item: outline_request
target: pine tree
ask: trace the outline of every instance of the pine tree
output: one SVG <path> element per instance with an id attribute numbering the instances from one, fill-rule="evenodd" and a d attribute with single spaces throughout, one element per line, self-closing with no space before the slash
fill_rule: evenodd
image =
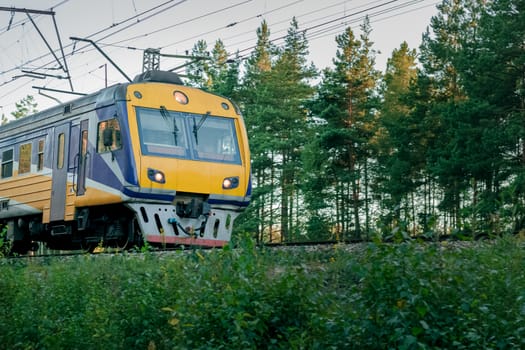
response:
<path id="1" fill-rule="evenodd" d="M 212 81 L 210 75 L 211 71 L 210 60 L 206 58 L 210 56 L 210 55 L 206 41 L 200 39 L 194 46 L 191 53 L 196 59 L 192 63 L 188 65 L 186 69 L 187 81 L 189 85 L 197 87 L 202 89 L 207 90 L 211 89 L 212 85 Z"/>
<path id="2" fill-rule="evenodd" d="M 299 223 L 299 206 L 302 202 L 299 187 L 302 168 L 301 156 L 306 140 L 306 101 L 314 92 L 308 81 L 315 76 L 315 69 L 306 63 L 308 47 L 305 35 L 299 31 L 297 22 L 294 18 L 288 31 L 284 46 L 278 50 L 270 43 L 268 25 L 264 21 L 257 32 L 258 40 L 256 47 L 246 66 L 246 73 L 243 83 L 242 100 L 248 127 L 253 160 L 254 181 L 256 185 L 254 205 L 257 209 L 258 237 L 263 240 L 263 234 L 269 234 L 268 240 L 275 240 L 274 232 L 279 229 L 279 240 L 290 240 L 296 234 Z"/>
<path id="3" fill-rule="evenodd" d="M 431 79 L 434 91 L 433 106 L 426 118 L 434 123 L 435 131 L 440 136 L 435 138 L 432 148 L 428 150 L 428 171 L 438 182 L 442 190 L 442 199 L 439 207 L 449 214 L 450 220 L 445 220 L 444 226 L 450 225 L 457 228 L 463 228 L 467 223 L 462 220 L 468 211 L 463 209 L 470 199 L 475 207 L 477 199 L 479 169 L 480 170 L 488 165 L 484 161 L 483 147 L 488 147 L 491 141 L 487 140 L 487 144 L 483 145 L 483 127 L 479 117 L 486 118 L 483 106 L 469 99 L 465 86 L 461 70 L 461 57 L 468 43 L 477 41 L 479 37 L 476 30 L 484 0 L 461 1 L 457 0 L 445 0 L 438 6 L 439 14 L 431 19 L 431 24 L 434 36 L 428 32 L 424 35 L 421 49 L 424 71 Z"/>
<path id="4" fill-rule="evenodd" d="M 471 26 L 476 35 L 476 40 L 465 40 L 463 53 L 458 60 L 458 68 L 463 78 L 465 89 L 469 95 L 470 101 L 482 110 L 478 114 L 484 118 L 479 122 L 486 131 L 478 143 L 484 150 L 483 162 L 478 162 L 477 173 L 477 177 L 484 186 L 480 191 L 477 209 L 489 224 L 489 230 L 500 225 L 495 214 L 508 210 L 512 223 L 512 230 L 516 232 L 525 227 L 525 84 L 525 48 L 522 41 L 525 36 L 525 2 L 520 0 L 500 0 L 487 3 L 482 9 Z"/>
<path id="5" fill-rule="evenodd" d="M 361 211 L 364 206 L 365 224 L 369 225 L 368 208 L 368 173 L 369 161 L 374 151 L 373 140 L 376 133 L 376 116 L 374 112 L 377 107 L 377 85 L 380 74 L 374 67 L 374 52 L 369 37 L 371 29 L 367 18 L 362 27 L 362 34 L 360 40 L 356 38 L 351 28 L 347 28 L 344 33 L 336 37 L 338 48 L 334 62 L 335 69 L 324 69 L 323 79 L 319 87 L 317 101 L 312 107 L 313 112 L 327 123 L 320 128 L 318 142 L 321 152 L 326 152 L 324 159 L 330 163 L 323 166 L 330 169 L 329 181 L 332 185 L 336 206 L 336 221 L 335 226 L 339 232 L 345 234 L 351 231 L 351 225 L 353 220 L 353 236 L 361 237 Z M 363 192 L 365 193 L 365 200 L 360 199 Z"/>
<path id="6" fill-rule="evenodd" d="M 226 50 L 223 43 L 220 39 L 215 42 L 212 52 L 212 61 L 209 67 L 209 78 L 211 82 L 210 90 L 218 94 L 226 96 L 235 100 L 237 96 L 237 92 L 239 85 L 239 59 L 229 59 L 229 54 Z"/>
<path id="7" fill-rule="evenodd" d="M 270 33 L 267 23 L 263 21 L 257 31 L 257 41 L 256 46 L 245 66 L 245 74 L 241 85 L 240 98 L 247 128 L 252 158 L 252 170 L 254 185 L 252 196 L 252 202 L 246 211 L 236 221 L 238 229 L 255 232 L 257 241 L 262 242 L 263 240 L 271 242 L 278 238 L 274 236 L 276 220 L 275 205 L 276 186 L 274 162 L 274 154 L 271 134 L 266 131 L 272 128 L 272 119 L 279 108 L 279 101 L 275 99 L 270 74 L 273 65 L 272 61 L 278 51 L 270 42 Z"/>
<path id="8" fill-rule="evenodd" d="M 294 240 L 300 222 L 294 221 L 294 215 L 299 209 L 299 187 L 302 167 L 301 155 L 307 140 L 307 115 L 304 103 L 313 95 L 313 89 L 310 84 L 310 80 L 316 76 L 316 71 L 313 66 L 307 64 L 308 44 L 304 32 L 299 31 L 297 20 L 293 18 L 285 40 L 283 49 L 279 56 L 271 73 L 273 82 L 273 91 L 281 106 L 276 117 L 272 123 L 272 127 L 274 135 L 274 149 L 279 156 L 276 164 L 280 171 L 281 209 L 281 234 L 284 240 Z"/>
<path id="9" fill-rule="evenodd" d="M 409 104 L 408 97 L 412 87 L 416 84 L 418 72 L 416 66 L 416 50 L 409 50 L 407 42 L 403 42 L 399 49 L 394 50 L 387 62 L 387 66 L 383 82 L 383 102 L 381 107 L 380 122 L 381 127 L 379 139 L 380 150 L 378 176 L 379 188 L 386 196 L 382 203 L 386 210 L 384 225 L 389 225 L 390 230 L 401 227 L 405 230 L 410 214 L 414 220 L 414 206 L 410 210 L 408 205 L 402 205 L 409 202 L 409 195 L 415 191 L 421 180 L 421 170 L 424 166 L 425 151 L 422 147 L 422 125 L 418 122 L 422 120 L 412 112 L 414 107 Z M 405 227 L 400 223 L 405 221 Z M 400 216 L 404 212 L 404 219 Z"/>

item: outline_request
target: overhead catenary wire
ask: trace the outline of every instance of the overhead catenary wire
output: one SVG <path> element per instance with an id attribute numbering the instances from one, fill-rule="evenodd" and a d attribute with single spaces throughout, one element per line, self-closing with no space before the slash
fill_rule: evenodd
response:
<path id="1" fill-rule="evenodd" d="M 158 9 L 158 11 L 154 14 L 157 15 L 165 11 L 188 0 L 181 0 L 175 4 L 169 7 L 165 8 L 166 5 L 175 1 L 176 0 L 169 0 L 159 5 L 152 7 L 145 11 L 144 11 L 137 16 L 137 14 L 119 22 L 111 25 L 86 36 L 85 39 L 90 39 L 97 35 L 126 23 L 143 15 Z M 20 66 L 28 65 L 49 56 L 49 54 L 44 54 L 32 59 L 27 61 Z M 0 76 L 17 70 L 18 66 L 7 70 L 1 71 Z M 102 40 L 120 32 L 116 31 L 94 41 Z M 150 14 L 149 16 L 138 22 L 142 22 L 153 17 Z M 73 44 L 65 45 L 65 48 L 69 48 L 73 46 Z M 86 45 L 81 48 L 76 49 L 78 50 L 83 49 L 90 45 Z M 138 23 L 132 23 L 131 25 L 125 28 L 126 29 Z M 44 65 L 37 68 L 43 68 L 46 66 Z M 69 56 L 70 56 L 74 53 L 70 53 Z M 45 63 L 48 65 L 49 63 Z"/>
<path id="2" fill-rule="evenodd" d="M 308 31 L 307 38 L 317 39 L 311 33 L 318 35 L 330 31 L 335 33 L 348 24 L 361 21 L 365 18 L 365 14 L 349 22 L 333 24 L 331 27 L 320 29 L 316 28 L 325 26 L 333 22 L 341 21 L 342 19 L 346 18 L 391 4 L 399 2 L 399 0 L 392 0 L 385 2 L 381 0 L 377 0 L 360 6 L 355 7 L 354 10 L 366 7 L 364 10 L 356 11 L 334 19 L 334 14 L 329 15 L 305 22 L 301 23 L 303 26 L 324 19 L 330 18 L 330 20 L 300 30 Z M 200 38 L 208 34 L 216 32 L 221 29 L 230 28 L 236 25 L 291 6 L 303 1 L 302 0 L 284 5 L 255 16 L 251 16 L 224 26 L 218 27 L 212 30 L 194 35 L 160 47 L 165 48 L 180 44 L 195 39 Z M 128 49 L 141 50 L 140 48 L 120 45 L 118 44 L 150 35 L 176 26 L 183 23 L 180 23 L 162 28 L 154 32 L 125 39 L 118 42 L 110 43 L 105 43 L 104 45 Z M 419 3 L 426 0 L 413 0 L 382 10 L 367 15 L 371 18 Z M 239 33 L 220 40 L 224 41 L 253 32 L 252 31 Z M 347 0 L 328 6 L 324 6 L 322 9 L 332 8 L 351 1 Z M 248 39 L 227 46 L 237 46 L 249 41 L 253 41 L 253 37 Z M 282 21 L 271 23 L 269 27 L 278 24 L 289 23 L 291 19 L 287 19 Z M 298 17 L 318 13 L 319 9 L 298 15 Z M 271 40 L 271 42 L 277 42 L 284 39 L 287 35 L 284 35 Z M 251 46 L 248 48 L 239 50 L 239 52 L 244 52 L 254 48 L 256 46 Z M 236 55 L 238 52 L 230 53 L 230 57 Z M 286 32 L 286 28 L 277 32 Z M 371 6 L 369 5 L 379 3 L 378 5 Z M 395 17 L 397 15 L 393 15 L 387 18 Z M 197 17 L 190 20 L 201 18 Z M 311 30 L 319 30 L 314 32 Z"/>
<path id="3" fill-rule="evenodd" d="M 324 38 L 328 36 L 332 36 L 337 34 L 341 32 L 341 25 L 332 27 L 330 30 L 325 30 L 313 33 L 311 33 L 308 37 L 309 42 Z M 379 23 L 386 20 L 393 18 L 397 16 L 410 13 L 415 12 L 428 7 L 437 5 L 440 2 L 433 2 L 433 3 L 425 5 L 405 11 L 397 13 L 394 15 L 389 16 L 380 18 L 373 21 L 373 23 Z M 354 24 L 362 21 L 365 16 L 364 16 L 349 23 L 348 24 Z M 344 27 L 347 27 L 347 25 L 345 22 Z"/>
<path id="4" fill-rule="evenodd" d="M 136 18 L 137 22 L 113 32 L 96 40 L 102 40 L 119 33 L 139 23 L 143 23 L 144 21 L 162 13 L 167 10 L 180 4 L 188 0 L 182 0 L 168 7 L 164 7 L 166 5 L 175 1 L 176 0 L 169 0 L 160 5 L 154 6 L 145 11 L 130 17 L 120 22 L 98 31 L 87 36 L 87 38 L 91 38 L 106 31 L 128 22 Z M 29 59 L 19 65 L 7 70 L 0 72 L 0 76 L 18 70 L 22 66 L 26 66 L 31 64 L 48 56 L 50 54 L 45 54 L 33 59 Z M 13 89 L 5 94 L 0 96 L 2 98 L 14 93 L 17 89 Z M 11 83 L 15 80 L 11 80 L 0 83 L 0 87 Z M 155 12 L 140 20 L 137 20 L 141 16 L 154 11 Z M 44 68 L 50 63 L 46 63 L 36 68 L 40 69 Z M 70 0 L 64 0 L 58 5 L 60 5 Z M 75 44 L 71 44 L 66 46 L 68 48 Z M 87 46 L 80 49 L 85 49 Z M 72 52 L 69 56 L 70 56 L 74 53 Z M 24 86 L 28 85 L 27 82 Z"/>
<path id="5" fill-rule="evenodd" d="M 89 35 L 85 38 L 91 38 L 101 33 L 114 27 L 128 22 L 133 19 L 137 18 L 139 17 L 135 15 L 111 26 Z M 214 14 L 220 11 L 213 11 L 213 12 L 205 14 L 187 21 L 173 25 L 169 26 L 170 28 L 178 25 L 185 24 L 197 19 Z M 109 34 L 101 38 L 96 39 L 95 41 L 99 41 L 107 38 L 123 31 L 128 28 L 122 28 L 115 32 Z M 162 46 L 163 48 L 186 41 L 191 40 L 191 38 L 194 38 L 198 36 L 194 36 L 189 39 L 185 39 L 169 44 Z M 100 43 L 101 47 L 110 46 L 119 47 L 118 45 L 114 44 L 110 44 Z M 336 18 L 321 24 L 321 25 L 325 25 L 330 22 L 339 20 L 342 18 Z M 143 48 L 138 48 L 129 46 L 125 46 L 126 49 L 145 49 Z M 395 2 L 399 0 L 392 0 L 384 4 L 376 5 L 379 6 L 383 6 L 388 3 Z M 152 8 L 139 14 L 139 16 L 144 14 L 148 12 L 152 11 Z M 131 38 L 126 39 L 126 41 L 138 38 L 143 36 L 136 36 Z M 174 1 L 172 0 L 155 7 L 163 6 L 170 2 Z M 278 38 L 272 40 L 277 41 L 284 38 L 282 37 Z M 278 10 L 288 6 L 288 4 L 277 9 Z M 250 49 L 249 48 L 240 50 L 243 52 Z M 10 71 L 4 71 L 5 72 L 0 72 L 0 74 L 4 74 Z M 152 32 L 147 35 L 153 35 L 156 32 Z M 337 4 L 346 3 L 348 1 L 344 1 Z M 347 17 L 353 15 L 351 14 L 342 17 Z M 161 28 L 161 30 L 167 29 L 167 27 Z M 267 11 L 268 14 L 273 11 Z M 310 30 L 313 28 L 308 28 L 306 29 Z M 70 47 L 73 45 L 69 45 L 66 47 Z M 39 57 L 34 60 L 41 58 L 43 57 Z M 122 48 L 125 48 L 123 46 L 119 46 Z M 13 68 L 11 71 L 17 69 Z M 314 10 L 309 13 L 315 12 Z M 28 64 L 33 62 L 29 61 Z M 204 34 L 200 34 L 201 37 Z M 255 16 L 259 17 L 260 15 Z M 84 49 L 87 47 L 83 47 Z"/>
<path id="6" fill-rule="evenodd" d="M 343 16 L 339 16 L 338 18 L 328 20 L 321 23 L 317 24 L 304 28 L 300 28 L 300 32 L 301 31 L 308 33 L 313 30 L 320 28 L 338 21 L 359 15 L 364 15 L 360 19 L 362 20 L 368 12 L 385 6 L 394 3 L 399 0 L 391 0 L 384 3 L 368 7 L 362 10 L 352 12 Z M 257 47 L 254 45 L 237 51 L 236 54 L 246 52 L 250 52 Z M 284 40 L 287 35 L 283 35 L 276 38 L 271 39 L 270 42 L 275 44 L 277 42 Z M 426 1 L 424 0 L 411 0 L 410 3 Z M 231 57 L 235 54 L 230 54 Z M 347 26 L 346 24 L 343 26 Z M 340 24 L 337 25 L 340 26 Z"/>
<path id="7" fill-rule="evenodd" d="M 13 15 L 7 27 L 0 27 L 0 37 L 8 32 L 8 28 L 10 29 L 14 29 L 17 27 L 22 25 L 27 22 L 27 19 L 22 19 L 14 22 L 12 21 L 13 17 Z M 54 5 L 47 9 L 47 11 L 50 11 L 59 7 L 72 0 L 64 0 Z M 35 18 L 39 17 L 41 15 L 36 15 Z"/>
<path id="8" fill-rule="evenodd" d="M 105 39 L 110 38 L 118 34 L 126 33 L 133 25 L 138 25 L 144 22 L 143 17 L 150 15 L 150 18 L 155 18 L 161 14 L 158 10 L 162 5 L 169 4 L 168 6 L 175 4 L 173 0 L 162 3 L 154 8 L 148 8 L 149 13 L 145 11 L 138 13 L 135 11 L 134 15 L 110 26 L 101 29 L 87 36 L 95 41 L 102 47 L 110 46 L 120 50 L 125 49 L 142 50 L 141 45 L 135 45 L 143 38 L 152 37 L 157 34 L 159 35 L 176 26 L 190 25 L 188 20 L 172 24 L 168 28 L 164 27 L 148 33 L 145 35 L 135 35 L 123 40 L 107 43 L 106 44 Z M 319 4 L 318 8 L 312 11 L 301 11 L 297 16 L 299 20 L 300 30 L 305 30 L 307 40 L 317 40 L 332 34 L 337 34 L 344 26 L 352 24 L 365 16 L 358 17 L 352 9 L 345 9 L 347 16 L 353 16 L 346 19 L 340 17 L 344 16 L 325 15 L 327 11 L 323 12 L 323 16 L 318 15 L 312 20 L 300 21 L 302 16 L 319 14 L 327 8 L 332 8 L 338 5 L 350 2 L 351 1 L 342 1 L 335 4 L 328 6 L 324 4 Z M 224 25 L 219 29 L 218 25 L 214 31 L 207 30 L 197 35 L 193 33 L 168 44 L 162 43 L 156 46 L 165 49 L 178 44 L 184 41 L 187 42 L 200 36 L 205 36 L 209 38 L 209 34 L 218 33 L 225 33 L 233 28 L 240 28 L 241 23 L 245 27 L 247 23 L 273 11 L 277 13 L 286 7 L 290 7 L 295 4 L 297 6 L 302 1 L 295 1 L 266 11 L 260 14 L 256 14 L 237 19 L 225 19 Z M 385 6 L 385 12 L 381 14 L 375 14 L 376 18 L 390 14 L 389 18 L 397 16 L 401 8 L 388 10 L 387 4 L 392 4 L 396 2 L 401 6 L 403 3 L 406 6 L 414 6 L 413 4 L 421 3 L 423 0 L 415 1 L 413 0 L 408 2 L 398 1 L 383 1 L 380 5 Z M 41 61 L 49 55 L 43 55 L 35 58 L 28 57 L 19 65 L 10 71 L 6 70 L 2 74 L 18 70 L 21 65 L 28 66 Z M 231 43 L 231 39 L 244 35 L 243 31 L 240 34 L 236 33 L 227 37 L 223 36 L 227 51 L 232 51 L 234 46 L 240 43 Z M 271 42 L 277 44 L 281 43 L 287 35 L 279 35 L 279 33 L 285 33 L 286 29 L 272 32 Z M 238 49 L 241 58 L 246 57 L 255 46 L 251 45 L 247 45 Z M 195 21 L 206 15 L 210 18 L 220 14 L 221 7 L 213 11 L 210 11 L 198 17 L 193 17 Z M 86 46 L 82 47 L 78 44 L 74 53 L 77 55 L 82 52 L 86 53 L 95 50 Z M 85 76 L 90 74 L 91 68 L 87 69 L 84 68 L 79 71 L 75 71 L 75 76 Z M 291 18 L 269 24 L 270 29 L 276 23 L 281 23 L 290 22 Z M 48 63 L 43 63 L 39 67 L 51 68 Z M 128 43 L 131 45 L 123 46 L 117 45 L 120 43 Z M 72 49 L 73 43 L 66 46 L 68 50 Z M 252 38 L 245 40 L 254 42 L 253 35 Z M 71 0 L 64 0 L 60 4 L 66 3 Z M 13 88 L 17 91 L 20 84 Z M 182 34 L 186 32 L 182 30 L 177 33 Z M 82 65 L 87 67 L 91 65 L 87 63 Z M 71 55 L 69 52 L 65 54 L 69 57 Z M 251 32 L 255 33 L 255 26 Z M 232 57 L 236 54 L 229 54 Z M 77 58 L 77 68 L 79 61 Z"/>
<path id="9" fill-rule="evenodd" d="M 307 21 L 302 21 L 299 23 L 302 27 L 306 26 L 311 23 L 317 23 L 318 21 L 333 17 L 339 14 L 339 12 L 335 14 L 333 13 Z M 291 18 L 286 19 L 281 21 L 270 23 L 268 26 L 272 28 L 279 25 L 284 24 L 289 25 Z M 240 41 L 230 44 L 230 46 L 239 46 L 249 41 L 253 41 L 252 38 L 246 40 Z M 226 41 L 252 32 L 254 31 L 249 31 L 251 32 L 246 32 L 227 37 L 224 40 Z M 378 3 L 384 0 L 377 0 L 364 5 L 358 6 L 351 9 L 355 11 L 358 9 L 374 3 Z M 285 27 L 280 30 L 276 31 L 272 31 L 273 35 L 286 32 L 288 29 L 288 27 Z M 297 17 L 301 17 L 320 12 L 318 11 L 311 11 L 306 13 L 298 15 Z M 351 1 L 346 0 L 335 5 L 340 5 Z M 334 6 L 323 7 L 325 10 Z M 281 37 L 284 38 L 285 36 Z"/>
<path id="10" fill-rule="evenodd" d="M 207 13 L 202 15 L 197 16 L 187 20 L 170 25 L 151 32 L 150 33 L 146 33 L 129 38 L 110 44 L 105 45 L 111 46 L 115 46 L 121 43 L 142 38 L 156 34 L 175 27 L 185 24 L 193 22 L 193 21 L 207 17 L 211 15 L 217 14 L 227 10 L 229 10 L 235 7 L 243 5 L 254 0 L 246 0 L 239 3 L 213 11 Z M 164 46 L 160 48 L 167 47 L 168 46 Z M 304 0 L 299 0 L 302 1 Z M 102 40 L 104 39 L 99 39 Z"/>

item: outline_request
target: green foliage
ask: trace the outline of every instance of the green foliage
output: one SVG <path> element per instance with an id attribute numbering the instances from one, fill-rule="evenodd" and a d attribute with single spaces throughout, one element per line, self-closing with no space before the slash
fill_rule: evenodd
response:
<path id="1" fill-rule="evenodd" d="M 16 119 L 18 119 L 32 114 L 37 112 L 37 104 L 34 100 L 34 96 L 28 95 L 27 96 L 15 104 L 16 108 L 16 111 L 11 112 L 11 115 Z"/>
<path id="2" fill-rule="evenodd" d="M 7 229 L 8 229 L 7 225 L 0 225 L 0 258 L 3 258 L 7 256 L 11 251 L 12 246 L 12 242 L 8 239 L 7 234 Z"/>
<path id="3" fill-rule="evenodd" d="M 362 35 L 358 38 L 350 27 L 336 37 L 338 49 L 334 61 L 334 69 L 324 69 L 322 80 L 318 88 L 316 99 L 310 106 L 314 115 L 324 121 L 314 129 L 317 135 L 312 143 L 319 154 L 318 158 L 308 163 L 317 166 L 310 170 L 321 173 L 328 188 L 322 193 L 318 193 L 321 201 L 329 199 L 333 204 L 336 220 L 335 225 L 344 235 L 352 231 L 356 238 L 361 236 L 361 213 L 364 212 L 365 228 L 369 229 L 368 184 L 370 180 L 368 171 L 370 158 L 376 153 L 374 139 L 377 129 L 376 110 L 378 106 L 376 91 L 380 74 L 374 67 L 375 55 L 370 38 L 371 29 L 367 18 L 361 27 Z M 312 200 L 319 200 L 312 196 Z"/>
<path id="4" fill-rule="evenodd" d="M 304 32 L 299 30 L 297 21 L 293 19 L 288 30 L 283 48 L 277 49 L 269 42 L 270 33 L 265 21 L 257 31 L 258 39 L 257 44 L 246 64 L 246 74 L 243 81 L 240 100 L 247 126 L 252 158 L 252 170 L 255 188 L 252 199 L 253 209 L 245 214 L 252 214 L 252 220 L 241 220 L 247 224 L 244 228 L 253 228 L 260 240 L 266 235 L 271 237 L 275 234 L 283 240 L 293 240 L 298 227 L 302 224 L 298 219 L 302 203 L 300 189 L 301 180 L 304 173 L 302 163 L 302 153 L 310 135 L 307 126 L 307 112 L 305 105 L 314 92 L 310 82 L 316 75 L 315 67 L 307 64 L 308 44 Z M 280 202 L 279 211 L 275 205 L 276 201 Z"/>
<path id="5" fill-rule="evenodd" d="M 344 245 L 315 251 L 300 249 L 281 251 L 257 247 L 252 239 L 239 236 L 235 249 L 182 251 L 166 255 L 134 254 L 70 257 L 63 260 L 0 260 L 0 330 L 0 342 L 5 349 L 60 349 L 71 348 L 94 349 L 211 349 L 364 349 L 436 349 L 523 348 L 525 344 L 525 286 L 523 242 L 506 238 L 493 242 L 472 244 L 464 247 L 443 243 L 420 245 L 414 242 L 395 245 L 373 244 L 363 245 L 349 251 Z"/>
<path id="6" fill-rule="evenodd" d="M 223 41 L 218 39 L 215 43 L 211 51 L 208 51 L 208 45 L 206 41 L 200 40 L 195 44 L 192 50 L 192 55 L 196 58 L 186 67 L 186 72 L 189 84 L 193 86 L 235 99 L 238 87 L 239 73 L 239 64 L 238 60 L 232 60 L 228 59 L 229 54 L 226 50 Z"/>

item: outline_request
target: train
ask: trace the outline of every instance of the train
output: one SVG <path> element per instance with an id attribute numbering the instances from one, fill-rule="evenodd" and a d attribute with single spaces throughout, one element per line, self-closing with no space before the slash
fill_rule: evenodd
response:
<path id="1" fill-rule="evenodd" d="M 50 249 L 92 249 L 98 245 L 122 247 L 139 246 L 145 242 L 152 245 L 222 247 L 230 241 L 235 218 L 249 205 L 251 193 L 250 153 L 246 128 L 239 107 L 228 98 L 186 85 L 176 73 L 167 71 L 146 71 L 137 75 L 132 81 L 113 85 L 74 100 L 10 122 L 0 127 L 0 225 L 16 251 L 28 251 L 44 244 Z"/>

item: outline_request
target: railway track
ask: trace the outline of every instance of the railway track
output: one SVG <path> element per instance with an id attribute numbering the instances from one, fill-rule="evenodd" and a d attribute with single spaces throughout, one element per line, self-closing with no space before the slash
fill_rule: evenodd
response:
<path id="1" fill-rule="evenodd" d="M 133 247 L 128 249 L 124 249 L 117 247 L 108 247 L 98 246 L 93 249 L 63 250 L 53 250 L 41 245 L 36 251 L 30 251 L 26 254 L 9 254 L 3 258 L 16 260 L 27 259 L 65 258 L 75 256 L 88 255 L 92 256 L 103 255 L 128 254 L 143 254 L 147 252 L 149 254 L 169 254 L 175 252 L 192 252 L 197 251 L 201 252 L 210 251 L 217 248 L 190 246 L 179 246 L 165 247 L 159 246 L 148 245 L 140 247 Z M 358 251 L 373 243 L 369 241 L 312 241 L 308 242 L 294 242 L 268 243 L 256 245 L 257 249 L 286 250 L 317 251 L 336 249 L 351 251 Z M 420 241 L 416 242 L 423 245 L 438 244 L 445 249 L 458 249 L 472 247 L 473 245 L 480 244 L 480 240 L 441 240 L 439 241 Z M 380 244 L 403 244 L 407 242 L 384 242 Z"/>

